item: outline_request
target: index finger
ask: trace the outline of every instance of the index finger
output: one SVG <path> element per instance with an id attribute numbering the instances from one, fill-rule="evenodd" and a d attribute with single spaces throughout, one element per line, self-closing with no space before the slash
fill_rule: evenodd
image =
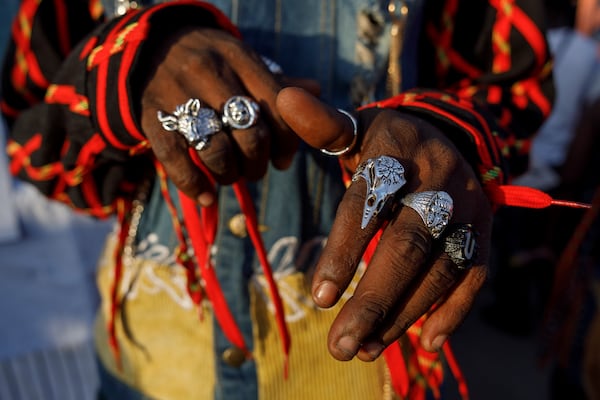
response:
<path id="1" fill-rule="evenodd" d="M 321 307 L 331 307 L 337 302 L 350 283 L 356 271 L 364 253 L 370 241 L 382 224 L 378 217 L 364 228 L 360 229 L 362 220 L 361 213 L 355 210 L 362 210 L 365 200 L 366 183 L 351 184 L 339 205 L 337 214 L 324 249 L 321 255 L 314 274 L 312 286 L 313 297 L 317 305 Z"/>
<path id="2" fill-rule="evenodd" d="M 353 183 L 349 187 L 339 207 L 329 239 L 317 268 L 314 279 L 314 296 L 318 306 L 329 307 L 335 303 L 352 278 L 367 246 L 381 225 L 394 203 L 394 197 L 406 182 L 404 175 L 404 168 L 397 159 L 387 156 L 380 156 L 376 158 L 368 159 L 358 166 L 352 179 Z M 348 247 L 349 242 L 354 245 Z"/>

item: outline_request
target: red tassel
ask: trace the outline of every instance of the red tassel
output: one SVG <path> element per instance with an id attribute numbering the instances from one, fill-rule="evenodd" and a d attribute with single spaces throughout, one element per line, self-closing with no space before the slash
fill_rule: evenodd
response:
<path id="1" fill-rule="evenodd" d="M 523 186 L 509 185 L 489 185 L 485 186 L 486 193 L 494 205 L 500 205 L 538 209 L 545 208 L 553 205 L 560 206 L 564 206 L 574 208 L 590 208 L 592 205 L 578 202 L 554 199 L 546 193 L 537 189 Z"/>

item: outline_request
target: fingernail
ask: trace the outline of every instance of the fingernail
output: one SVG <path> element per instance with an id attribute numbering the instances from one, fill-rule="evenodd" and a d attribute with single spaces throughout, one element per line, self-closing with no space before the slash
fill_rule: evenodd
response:
<path id="1" fill-rule="evenodd" d="M 367 343 L 362 346 L 362 350 L 367 353 L 372 360 L 374 360 L 381 355 L 381 354 L 385 348 L 386 347 L 382 344 L 377 342 L 371 342 Z"/>
<path id="2" fill-rule="evenodd" d="M 315 302 L 320 306 L 331 306 L 337 300 L 338 290 L 336 285 L 329 281 L 324 281 L 320 283 L 315 292 Z"/>
<path id="3" fill-rule="evenodd" d="M 350 336 L 342 336 L 338 341 L 336 346 L 338 350 L 344 353 L 348 360 L 353 358 L 357 353 L 361 344 L 354 338 Z"/>
<path id="4" fill-rule="evenodd" d="M 201 206 L 206 207 L 211 206 L 215 200 L 215 196 L 212 193 L 208 192 L 204 192 L 197 197 L 197 201 Z"/>
<path id="5" fill-rule="evenodd" d="M 437 351 L 441 350 L 442 346 L 443 346 L 447 339 L 447 335 L 438 335 L 431 343 L 432 348 Z"/>

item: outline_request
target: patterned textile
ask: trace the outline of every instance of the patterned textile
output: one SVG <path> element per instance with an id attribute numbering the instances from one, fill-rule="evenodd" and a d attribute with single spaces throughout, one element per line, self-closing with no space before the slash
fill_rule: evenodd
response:
<path id="1" fill-rule="evenodd" d="M 203 390 L 217 398 L 242 399 L 276 396 L 293 386 L 297 395 L 308 389 L 295 380 L 305 376 L 332 385 L 327 373 L 315 368 L 329 358 L 325 351 L 316 352 L 320 361 L 313 361 L 313 334 L 326 338 L 327 316 L 299 299 L 308 297 L 300 278 L 313 266 L 334 218 L 344 187 L 338 162 L 303 147 L 287 171 L 270 170 L 262 181 L 219 188 L 219 207 L 199 210 L 177 192 L 153 157 L 140 126 L 136 106 L 150 51 L 162 38 L 162 32 L 188 25 L 219 28 L 241 37 L 263 54 L 281 63 L 286 72 L 313 76 L 321 81 L 325 100 L 347 107 L 352 79 L 360 70 L 354 63 L 356 44 L 356 13 L 365 3 L 361 0 L 321 1 L 277 0 L 275 8 L 268 2 L 216 1 L 210 3 L 188 0 L 168 2 L 134 10 L 118 18 L 104 20 L 98 1 L 24 0 L 20 9 L 3 75 L 2 110 L 12 127 L 8 148 L 11 173 L 33 183 L 49 197 L 100 218 L 116 214 L 121 224 L 115 240 L 99 274 L 99 286 L 104 298 L 95 343 L 108 379 L 115 379 L 129 394 L 118 399 L 168 396 Z M 543 10 L 536 0 L 493 0 L 478 2 L 448 0 L 425 2 L 413 42 L 416 88 L 366 106 L 396 108 L 434 123 L 456 144 L 488 188 L 503 183 L 526 166 L 529 140 L 549 112 L 553 93 L 549 56 L 542 30 Z M 386 354 L 384 368 L 380 362 L 344 368 L 343 383 L 333 382 L 337 393 L 352 386 L 354 380 L 376 386 L 376 397 L 400 396 L 415 399 L 441 395 L 444 354 L 427 354 L 418 346 L 419 323 Z M 136 196 L 149 176 L 155 178 L 141 216 L 136 217 Z M 225 354 L 235 349 L 241 351 L 240 365 L 233 365 Z M 247 222 L 241 232 L 231 227 L 237 218 Z M 305 319 L 292 321 L 298 309 L 306 311 Z M 267 281 L 268 290 L 255 290 L 262 279 Z M 184 336 L 189 346 L 177 346 Z"/>

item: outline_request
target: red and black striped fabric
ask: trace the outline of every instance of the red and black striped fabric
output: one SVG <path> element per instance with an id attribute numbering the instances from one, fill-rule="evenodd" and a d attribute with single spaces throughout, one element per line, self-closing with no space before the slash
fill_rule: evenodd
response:
<path id="1" fill-rule="evenodd" d="M 24 0 L 12 28 L 13 43 L 9 47 L 3 72 L 1 108 L 12 131 L 7 147 L 11 173 L 32 183 L 48 196 L 97 217 L 105 217 L 115 213 L 117 202 L 129 198 L 144 175 L 153 170 L 148 145 L 136 117 L 140 96 L 136 96 L 142 74 L 137 72 L 143 62 L 144 48 L 151 48 L 163 30 L 153 35 L 149 30 L 150 24 L 156 24 L 167 30 L 174 25 L 197 24 L 227 29 L 237 35 L 237 29 L 217 10 L 208 4 L 191 0 L 160 4 L 151 8 L 132 11 L 120 18 L 103 23 L 97 1 L 46 1 Z"/>

